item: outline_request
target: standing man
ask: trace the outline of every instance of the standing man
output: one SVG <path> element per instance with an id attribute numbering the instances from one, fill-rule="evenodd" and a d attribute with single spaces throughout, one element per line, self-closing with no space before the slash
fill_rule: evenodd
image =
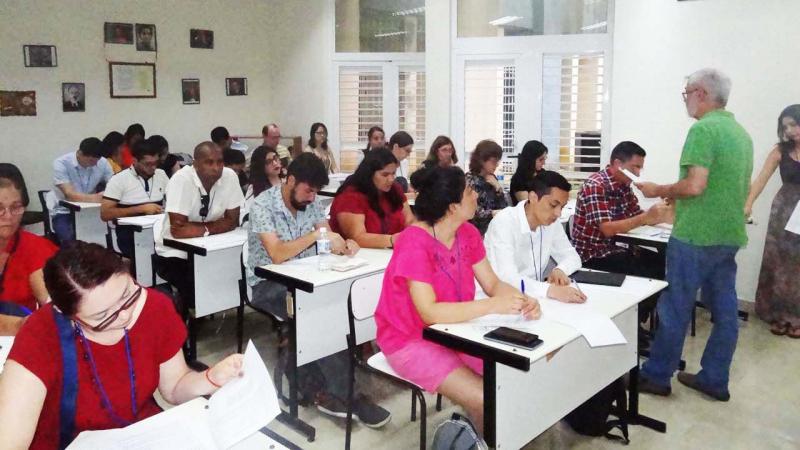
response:
<path id="1" fill-rule="evenodd" d="M 703 299 L 714 318 L 712 330 L 701 361 L 702 370 L 698 374 L 678 373 L 678 381 L 719 401 L 729 401 L 729 372 L 738 336 L 735 254 L 746 242 L 744 206 L 748 193 L 753 163 L 753 147 L 751 138 L 730 112 L 725 110 L 731 87 L 730 78 L 715 69 L 702 69 L 689 76 L 682 96 L 689 116 L 698 120 L 688 132 L 680 160 L 680 181 L 666 186 L 644 181 L 636 184 L 646 197 L 662 197 L 676 200 L 676 219 L 667 251 L 667 279 L 669 286 L 658 303 L 659 323 L 649 360 L 644 363 L 642 371 L 641 391 L 664 396 L 671 394 L 670 380 L 679 363 L 687 330 L 698 290 L 703 289 Z"/>
<path id="2" fill-rule="evenodd" d="M 89 137 L 80 142 L 79 149 L 75 152 L 70 152 L 56 159 L 53 164 L 53 183 L 55 187 L 54 192 L 56 201 L 65 200 L 76 202 L 100 203 L 106 183 L 112 178 L 113 172 L 107 160 L 102 157 L 102 143 L 97 137 Z M 64 207 L 56 204 L 51 210 L 53 228 L 61 244 L 75 239 L 75 230 L 68 210 Z"/>

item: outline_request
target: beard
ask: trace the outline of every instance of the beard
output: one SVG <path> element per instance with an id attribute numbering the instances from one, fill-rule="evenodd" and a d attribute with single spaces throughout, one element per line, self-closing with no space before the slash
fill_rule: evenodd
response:
<path id="1" fill-rule="evenodd" d="M 296 193 L 292 192 L 290 198 L 290 202 L 292 206 L 295 210 L 301 211 L 305 211 L 307 206 L 311 203 L 310 201 L 302 202 L 296 199 L 295 194 Z"/>

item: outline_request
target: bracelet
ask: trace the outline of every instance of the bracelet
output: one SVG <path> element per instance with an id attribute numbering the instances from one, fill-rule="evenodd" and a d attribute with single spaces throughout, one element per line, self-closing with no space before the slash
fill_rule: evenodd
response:
<path id="1" fill-rule="evenodd" d="M 393 248 L 393 235 L 389 235 L 390 244 L 388 248 Z"/>
<path id="2" fill-rule="evenodd" d="M 221 388 L 222 386 L 216 383 L 212 380 L 211 379 L 209 375 L 210 369 L 211 368 L 204 370 L 205 377 L 207 381 L 215 387 L 217 388 Z"/>

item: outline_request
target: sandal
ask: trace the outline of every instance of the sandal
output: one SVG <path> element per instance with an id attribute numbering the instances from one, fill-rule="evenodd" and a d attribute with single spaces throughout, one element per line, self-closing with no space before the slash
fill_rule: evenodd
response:
<path id="1" fill-rule="evenodd" d="M 793 328 L 787 325 L 787 330 L 786 335 L 791 338 L 796 339 L 800 339 L 800 327 L 795 327 Z"/>
<path id="2" fill-rule="evenodd" d="M 771 333 L 777 336 L 781 336 L 786 335 L 790 328 L 788 323 L 773 322 L 770 328 Z M 800 338 L 799 334 L 796 338 Z M 800 330 L 796 331 L 800 332 Z"/>

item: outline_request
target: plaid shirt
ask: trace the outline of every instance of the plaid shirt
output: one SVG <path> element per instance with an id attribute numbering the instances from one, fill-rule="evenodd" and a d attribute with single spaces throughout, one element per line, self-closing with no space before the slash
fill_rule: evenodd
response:
<path id="1" fill-rule="evenodd" d="M 592 175 L 586 180 L 578 194 L 572 232 L 573 245 L 581 257 L 583 263 L 593 258 L 601 258 L 621 250 L 613 244 L 612 239 L 603 237 L 599 227 L 601 223 L 626 219 L 642 213 L 638 201 L 630 186 L 619 183 L 613 180 L 608 168 Z"/>

